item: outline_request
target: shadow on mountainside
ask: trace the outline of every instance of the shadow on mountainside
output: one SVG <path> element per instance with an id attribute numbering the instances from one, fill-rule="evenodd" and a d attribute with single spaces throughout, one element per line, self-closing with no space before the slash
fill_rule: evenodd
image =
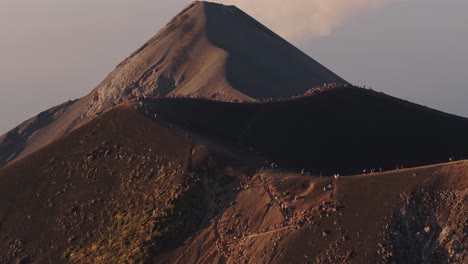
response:
<path id="1" fill-rule="evenodd" d="M 211 3 L 204 3 L 204 7 L 206 19 L 206 37 L 214 45 L 224 50 L 229 54 L 226 64 L 226 78 L 231 86 L 252 98 L 279 98 L 302 94 L 309 89 L 327 83 L 347 83 L 347 82 L 301 51 L 248 15 L 235 7 L 228 7 Z"/>
<path id="2" fill-rule="evenodd" d="M 331 174 L 335 173 L 352 174 L 379 169 L 386 170 L 445 162 L 452 157 L 460 159 L 468 156 L 468 144 L 465 136 L 468 132 L 468 123 L 467 119 L 447 114 L 369 90 L 351 87 L 333 89 L 313 96 L 275 102 L 238 104 L 181 98 L 163 98 L 145 102 L 143 109 L 149 117 L 168 122 L 184 129 L 257 154 L 283 167 L 298 170 L 303 168 L 316 174 Z"/>

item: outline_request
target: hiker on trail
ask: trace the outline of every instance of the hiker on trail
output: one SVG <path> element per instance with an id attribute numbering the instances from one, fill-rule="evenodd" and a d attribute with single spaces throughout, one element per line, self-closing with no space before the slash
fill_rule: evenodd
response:
<path id="1" fill-rule="evenodd" d="M 363 172 L 363 174 L 366 174 L 366 169 L 364 169 Z"/>
<path id="2" fill-rule="evenodd" d="M 379 168 L 379 173 L 382 173 L 382 168 Z"/>
<path id="3" fill-rule="evenodd" d="M 243 181 L 240 181 L 240 187 L 243 188 Z"/>

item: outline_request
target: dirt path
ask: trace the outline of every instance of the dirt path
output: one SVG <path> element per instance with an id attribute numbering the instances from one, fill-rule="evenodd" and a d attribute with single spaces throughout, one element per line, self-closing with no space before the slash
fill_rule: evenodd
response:
<path id="1" fill-rule="evenodd" d="M 235 240 L 233 240 L 227 243 L 228 244 L 233 244 L 241 242 L 248 239 L 253 238 L 260 236 L 266 235 L 278 232 L 283 230 L 290 229 L 290 226 L 286 226 L 284 227 L 283 227 L 268 231 L 264 232 L 260 232 L 258 233 L 246 236 L 245 236 L 242 238 Z"/>
<path id="2" fill-rule="evenodd" d="M 281 213 L 286 223 L 290 223 L 288 222 L 292 220 L 292 217 L 288 217 L 287 213 L 285 212 L 281 206 L 281 204 L 285 204 L 287 203 L 282 203 L 279 199 L 277 200 L 270 192 L 268 188 L 270 188 L 266 182 L 266 180 L 261 176 L 260 175 L 261 184 L 263 188 L 262 188 L 267 194 L 270 198 L 272 202 L 278 206 Z M 293 213 L 294 212 L 291 212 L 291 216 Z M 262 183 L 265 182 L 265 184 Z"/>

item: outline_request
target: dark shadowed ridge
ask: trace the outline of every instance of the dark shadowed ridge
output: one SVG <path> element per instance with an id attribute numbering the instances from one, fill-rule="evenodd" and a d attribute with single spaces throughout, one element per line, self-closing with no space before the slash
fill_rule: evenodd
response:
<path id="1" fill-rule="evenodd" d="M 332 173 L 353 174 L 364 170 L 393 169 L 398 166 L 410 167 L 445 162 L 452 158 L 464 159 L 468 157 L 468 143 L 466 139 L 468 132 L 468 119 L 444 113 L 373 91 L 348 86 L 343 88 L 335 88 L 313 96 L 276 102 L 239 104 L 189 99 L 158 99 L 151 101 L 145 110 L 149 116 L 156 114 L 158 119 L 162 119 L 185 128 L 188 131 L 197 132 L 211 138 L 252 151 L 281 166 L 297 170 L 304 168 L 313 172 L 328 174 Z"/>
<path id="2" fill-rule="evenodd" d="M 122 62 L 88 95 L 78 100 L 72 105 L 62 105 L 46 111 L 47 119 L 36 117 L 34 123 L 28 122 L 8 132 L 0 144 L 0 167 L 17 158 L 22 158 L 86 123 L 115 106 L 140 96 L 151 97 L 179 96 L 204 97 L 215 100 L 228 101 L 234 100 L 253 101 L 257 99 L 286 97 L 303 93 L 308 89 L 324 83 L 341 83 L 345 81 L 235 7 L 203 2 L 193 2 L 173 19 L 152 38 Z M 25 132 L 16 133 L 20 130 Z"/>

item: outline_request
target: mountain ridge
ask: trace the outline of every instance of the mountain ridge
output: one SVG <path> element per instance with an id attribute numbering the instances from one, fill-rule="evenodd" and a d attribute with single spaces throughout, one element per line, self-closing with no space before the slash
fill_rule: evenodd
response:
<path id="1" fill-rule="evenodd" d="M 465 138 L 468 128 L 468 119 L 425 107 L 381 93 L 357 87 L 347 86 L 317 91 L 314 95 L 285 100 L 238 104 L 234 103 L 185 98 L 165 98 L 145 100 L 135 103 L 135 107 L 157 122 L 163 120 L 188 131 L 195 132 L 228 145 L 235 145 L 251 151 L 280 166 L 294 170 L 306 169 L 316 174 L 326 173 L 356 174 L 365 169 L 380 169 L 389 170 L 401 165 L 412 167 L 444 162 L 451 158 L 462 159 L 468 157 L 468 145 Z M 224 113 L 220 117 L 217 113 Z"/>

